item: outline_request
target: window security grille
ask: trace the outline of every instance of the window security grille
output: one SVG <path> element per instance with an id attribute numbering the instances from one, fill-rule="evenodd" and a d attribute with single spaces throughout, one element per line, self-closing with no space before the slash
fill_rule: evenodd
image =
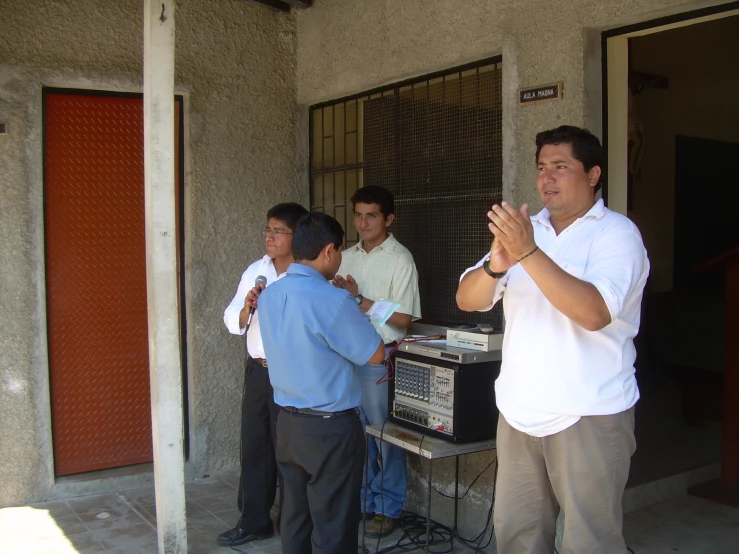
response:
<path id="1" fill-rule="evenodd" d="M 477 262 L 489 248 L 491 239 L 486 214 L 492 204 L 502 200 L 502 105 L 501 98 L 502 64 L 499 57 L 338 100 L 311 107 L 311 138 L 310 183 L 311 209 L 331 214 L 345 227 L 347 247 L 358 241 L 350 198 L 359 187 L 372 184 L 385 187 L 395 195 L 395 220 L 389 230 L 412 252 L 418 270 L 423 322 L 444 325 L 491 323 L 497 327 L 501 326 L 502 310 L 499 303 L 492 312 L 467 314 L 456 307 L 455 295 L 461 271 Z"/>

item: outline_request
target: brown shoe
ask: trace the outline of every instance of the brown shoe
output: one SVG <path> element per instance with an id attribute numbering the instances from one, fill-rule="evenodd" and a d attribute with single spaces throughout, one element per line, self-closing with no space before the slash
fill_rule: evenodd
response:
<path id="1" fill-rule="evenodd" d="M 374 518 L 366 526 L 366 537 L 371 538 L 381 538 L 390 535 L 395 528 L 399 520 L 380 514 L 376 514 Z"/>

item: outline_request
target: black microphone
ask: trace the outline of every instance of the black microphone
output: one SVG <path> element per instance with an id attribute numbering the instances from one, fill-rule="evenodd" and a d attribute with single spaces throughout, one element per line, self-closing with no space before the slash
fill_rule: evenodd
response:
<path id="1" fill-rule="evenodd" d="M 267 282 L 266 276 L 260 275 L 255 279 L 255 287 L 259 287 L 260 284 L 266 286 Z M 251 322 L 253 316 L 255 312 L 255 306 L 250 307 L 248 318 L 246 324 L 246 332 L 249 329 Z"/>

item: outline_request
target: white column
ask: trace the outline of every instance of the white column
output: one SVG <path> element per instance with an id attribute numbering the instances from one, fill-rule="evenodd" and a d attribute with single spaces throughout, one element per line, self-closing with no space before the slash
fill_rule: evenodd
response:
<path id="1" fill-rule="evenodd" d="M 152 413 L 155 487 L 159 553 L 186 554 L 187 546 L 184 478 L 182 381 L 178 314 L 175 217 L 174 71 L 175 47 L 175 0 L 144 0 L 144 127 L 148 325 Z"/>

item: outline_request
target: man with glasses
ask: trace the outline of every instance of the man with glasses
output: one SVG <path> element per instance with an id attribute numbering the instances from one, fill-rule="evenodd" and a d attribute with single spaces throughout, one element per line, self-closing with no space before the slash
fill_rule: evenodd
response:
<path id="1" fill-rule="evenodd" d="M 275 440 L 277 409 L 268 373 L 268 361 L 265 356 L 257 309 L 254 313 L 247 330 L 250 309 L 257 306 L 257 299 L 262 290 L 280 278 L 293 261 L 292 250 L 292 233 L 299 218 L 308 211 L 297 203 L 282 203 L 271 208 L 267 214 L 267 225 L 264 230 L 266 255 L 252 263 L 242 275 L 236 294 L 224 313 L 224 322 L 230 333 L 237 335 L 246 335 L 246 369 L 242 401 L 241 442 L 241 471 L 237 501 L 241 516 L 235 527 L 218 535 L 218 544 L 225 546 L 238 546 L 254 540 L 266 539 L 274 534 L 270 513 L 275 497 L 277 480 L 281 480 L 275 460 Z M 266 284 L 256 285 L 256 279 L 261 276 L 266 278 Z M 280 491 L 280 505 L 282 505 L 282 485 Z"/>

